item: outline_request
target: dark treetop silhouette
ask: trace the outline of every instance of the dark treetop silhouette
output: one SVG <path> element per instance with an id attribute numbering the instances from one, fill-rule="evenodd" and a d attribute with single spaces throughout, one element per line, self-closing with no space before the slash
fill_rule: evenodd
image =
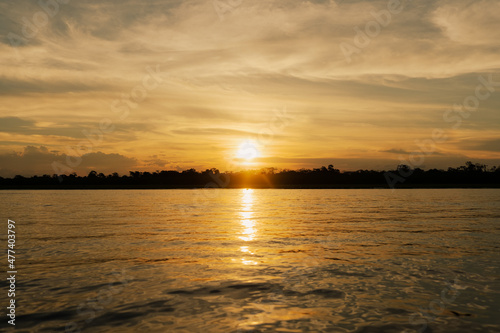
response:
<path id="1" fill-rule="evenodd" d="M 500 167 L 493 167 L 489 168 L 485 165 L 468 162 L 463 166 L 441 170 L 436 169 L 424 170 L 418 168 L 413 169 L 406 165 L 399 165 L 395 170 L 383 171 L 364 170 L 340 172 L 331 165 L 315 169 L 286 170 L 277 170 L 273 167 L 259 170 L 220 173 L 218 169 L 208 169 L 202 172 L 191 169 L 180 172 L 176 171 L 166 171 L 146 172 L 132 171 L 127 175 L 121 176 L 117 173 L 106 175 L 92 171 L 86 176 L 82 177 L 75 174 L 65 175 L 52 175 L 34 176 L 29 178 L 18 175 L 13 178 L 0 178 L 0 189 L 112 189 L 155 188 L 244 188 L 249 187 L 260 188 L 409 188 L 492 187 L 500 187 Z"/>

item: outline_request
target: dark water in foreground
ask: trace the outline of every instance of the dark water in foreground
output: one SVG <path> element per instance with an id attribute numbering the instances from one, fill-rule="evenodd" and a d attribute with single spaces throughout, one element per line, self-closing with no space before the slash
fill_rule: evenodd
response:
<path id="1" fill-rule="evenodd" d="M 475 189 L 429 190 L 246 190 L 209 190 L 0 191 L 2 250 L 2 271 L 6 272 L 6 218 L 16 220 L 17 307 L 16 332 L 378 332 L 500 332 L 500 190 Z M 0 298 L 2 313 L 1 330 L 6 330 L 7 287 L 5 283 Z"/>

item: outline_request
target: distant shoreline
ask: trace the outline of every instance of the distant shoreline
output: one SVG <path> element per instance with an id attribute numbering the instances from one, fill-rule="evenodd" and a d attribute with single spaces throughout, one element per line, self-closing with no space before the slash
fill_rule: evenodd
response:
<path id="1" fill-rule="evenodd" d="M 187 190 L 202 189 L 377 189 L 392 190 L 387 185 L 383 186 L 366 185 L 352 184 L 353 185 L 345 184 L 334 186 L 329 184 L 323 186 L 314 184 L 316 185 L 304 185 L 298 186 L 292 185 L 272 186 L 234 186 L 214 188 L 207 188 L 204 186 L 126 186 L 121 187 L 117 186 L 97 186 L 95 185 L 83 187 L 72 187 L 62 185 L 58 187 L 18 187 L 1 187 L 0 190 L 145 190 L 149 189 L 156 190 L 178 190 L 183 189 Z M 500 184 L 421 184 L 400 184 L 393 189 L 496 189 L 500 188 Z"/>
<path id="2" fill-rule="evenodd" d="M 446 170 L 429 169 L 431 170 L 413 169 L 406 165 L 398 165 L 396 169 L 387 171 L 363 170 L 341 172 L 332 165 L 311 169 L 289 170 L 277 170 L 273 168 L 232 172 L 221 172 L 214 168 L 199 172 L 194 169 L 190 169 L 182 171 L 170 170 L 151 172 L 130 171 L 128 175 L 120 175 L 116 172 L 108 175 L 92 171 L 86 176 L 79 176 L 75 173 L 58 175 L 48 175 L 25 177 L 18 175 L 12 178 L 0 178 L 0 189 L 24 189 L 28 190 L 45 189 L 183 189 L 226 188 L 239 189 L 243 188 L 270 189 L 396 189 L 469 188 L 500 188 L 500 167 L 488 167 L 482 164 L 476 164 L 469 161 L 463 166 Z"/>

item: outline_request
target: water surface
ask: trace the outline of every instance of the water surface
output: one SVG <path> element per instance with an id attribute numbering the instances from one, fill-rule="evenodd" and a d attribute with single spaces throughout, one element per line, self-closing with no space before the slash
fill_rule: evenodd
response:
<path id="1" fill-rule="evenodd" d="M 25 332 L 362 332 L 500 332 L 500 189 L 321 190 L 225 189 L 221 190 L 116 190 L 0 191 L 0 207 L 2 214 L 2 244 L 6 249 L 6 219 L 16 220 L 18 281 L 16 331 Z M 8 327 L 4 318 L 0 327 Z"/>

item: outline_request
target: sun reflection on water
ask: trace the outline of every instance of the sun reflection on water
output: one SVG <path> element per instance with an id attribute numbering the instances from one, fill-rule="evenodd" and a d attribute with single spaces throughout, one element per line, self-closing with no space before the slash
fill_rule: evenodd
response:
<path id="1" fill-rule="evenodd" d="M 257 231 L 255 227 L 255 221 L 252 219 L 254 214 L 253 209 L 253 201 L 254 203 L 253 190 L 251 189 L 244 189 L 243 193 L 241 201 L 242 201 L 242 207 L 239 213 L 241 218 L 240 222 L 243 228 L 242 234 L 239 238 L 244 241 L 251 241 L 255 238 Z"/>
<path id="2" fill-rule="evenodd" d="M 241 200 L 242 204 L 241 211 L 239 212 L 240 218 L 240 222 L 242 229 L 240 236 L 238 238 L 246 242 L 254 240 L 257 234 L 256 224 L 253 218 L 253 206 L 254 202 L 253 189 L 243 189 Z M 258 263 L 243 257 L 241 258 L 241 262 L 246 265 L 255 265 Z M 240 251 L 248 255 L 253 255 L 254 253 L 249 250 L 249 246 L 241 246 Z"/>

